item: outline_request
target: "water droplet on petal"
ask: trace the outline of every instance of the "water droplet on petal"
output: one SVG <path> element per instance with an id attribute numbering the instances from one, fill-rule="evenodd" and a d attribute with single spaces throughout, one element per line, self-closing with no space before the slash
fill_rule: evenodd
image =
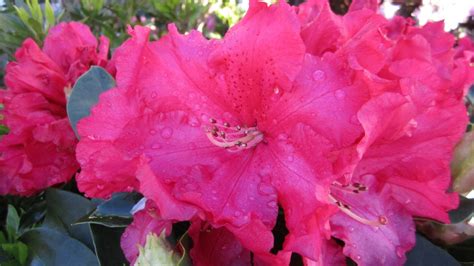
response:
<path id="1" fill-rule="evenodd" d="M 152 129 L 148 132 L 152 135 L 155 135 L 157 133 L 156 130 Z"/>
<path id="2" fill-rule="evenodd" d="M 171 128 L 167 127 L 165 128 L 161 131 L 161 135 L 164 139 L 168 139 L 172 137 L 173 131 Z"/>
<path id="3" fill-rule="evenodd" d="M 258 187 L 259 192 L 264 195 L 269 195 L 273 193 L 274 191 L 273 187 L 268 185 L 262 184 L 261 183 Z"/>
<path id="4" fill-rule="evenodd" d="M 335 92 L 335 96 L 339 99 L 343 99 L 346 95 L 346 92 L 341 89 L 342 90 L 338 90 Z"/>
<path id="5" fill-rule="evenodd" d="M 354 227 L 350 227 L 349 230 L 352 232 L 355 230 Z"/>
<path id="6" fill-rule="evenodd" d="M 358 255 L 356 257 L 357 260 L 360 260 L 362 258 L 360 257 L 362 256 Z"/>
<path id="7" fill-rule="evenodd" d="M 100 184 L 98 185 L 97 186 L 98 191 L 99 190 L 103 190 L 104 189 L 104 185 Z"/>
<path id="8" fill-rule="evenodd" d="M 157 93 L 156 92 L 152 92 L 151 95 L 152 100 L 153 99 L 157 97 Z"/>
<path id="9" fill-rule="evenodd" d="M 235 211 L 234 214 L 234 216 L 238 217 L 242 215 L 243 214 L 239 211 Z"/>
<path id="10" fill-rule="evenodd" d="M 401 258 L 401 256 L 402 258 L 404 254 L 404 250 L 400 247 L 397 247 L 396 250 L 396 252 L 397 256 Z"/>
<path id="11" fill-rule="evenodd" d="M 319 70 L 315 70 L 317 71 L 313 72 L 312 76 L 315 81 L 320 81 L 324 80 L 326 75 L 323 71 Z"/>
<path id="12" fill-rule="evenodd" d="M 274 90 L 274 94 L 279 94 L 280 92 L 280 88 L 279 87 L 275 87 Z"/>
<path id="13" fill-rule="evenodd" d="M 287 158 L 289 162 L 293 162 L 294 160 L 294 156 L 290 155 L 291 156 L 287 156 L 289 157 Z"/>
<path id="14" fill-rule="evenodd" d="M 277 207 L 277 203 L 274 201 L 269 201 L 267 204 L 268 207 L 275 208 Z"/>
<path id="15" fill-rule="evenodd" d="M 161 145 L 157 143 L 154 144 L 150 147 L 153 149 L 160 149 L 161 147 Z"/>
<path id="16" fill-rule="evenodd" d="M 189 125 L 192 127 L 196 127 L 200 126 L 200 122 L 199 119 L 196 118 L 196 117 L 193 117 L 189 118 Z"/>

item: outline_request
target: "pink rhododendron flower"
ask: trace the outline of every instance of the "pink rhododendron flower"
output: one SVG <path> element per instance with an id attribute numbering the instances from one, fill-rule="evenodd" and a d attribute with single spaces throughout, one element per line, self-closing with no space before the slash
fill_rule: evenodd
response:
<path id="1" fill-rule="evenodd" d="M 449 162 L 453 147 L 463 134 L 467 119 L 462 100 L 466 86 L 472 81 L 472 70 L 465 58 L 454 59 L 454 38 L 443 32 L 441 24 L 431 24 L 418 29 L 400 17 L 390 21 L 374 13 L 369 2 L 353 8 L 343 17 L 333 15 L 326 1 L 313 1 L 295 10 L 282 1 L 269 7 L 256 1 L 251 1 L 250 9 L 242 21 L 230 30 L 222 40 L 207 40 L 195 31 L 182 36 L 172 24 L 169 34 L 156 42 L 148 42 L 149 29 L 138 27 L 130 31 L 132 37 L 117 50 L 113 58 L 117 71 L 117 87 L 103 94 L 91 115 L 80 122 L 78 128 L 81 139 L 77 149 L 77 157 L 83 169 L 77 179 L 79 188 L 91 197 L 109 197 L 113 192 L 138 190 L 157 205 L 162 221 L 192 221 L 190 234 L 195 241 L 195 249 L 191 253 L 196 264 L 216 265 L 241 259 L 241 264 L 248 264 L 249 251 L 254 254 L 254 262 L 271 265 L 288 264 L 292 251 L 300 254 L 307 265 L 335 265 L 343 263 L 345 254 L 361 265 L 402 265 L 406 253 L 414 244 L 413 215 L 448 221 L 446 212 L 457 205 L 457 195 L 445 193 L 450 181 Z M 283 211 L 288 232 L 282 250 L 275 255 L 270 253 L 273 243 L 272 229 L 276 221 L 279 205 Z M 231 247 L 213 262 L 209 257 L 215 248 Z M 344 248 L 337 244 L 333 238 L 345 241 Z"/>
<path id="2" fill-rule="evenodd" d="M 98 52 L 98 43 L 87 26 L 74 22 L 60 24 L 50 29 L 42 50 L 38 46 L 32 39 L 27 39 L 15 55 L 16 61 L 7 64 L 5 80 L 7 89 L 0 92 L 0 101 L 4 106 L 2 111 L 3 119 L 2 123 L 9 127 L 10 131 L 8 135 L 3 136 L 0 142 L 0 194 L 12 194 L 28 196 L 48 187 L 60 183 L 68 181 L 78 169 L 74 151 L 77 140 L 69 123 L 66 112 L 66 93 L 70 90 L 76 79 L 92 65 L 98 65 L 105 66 L 108 52 L 108 40 L 102 37 Z"/>

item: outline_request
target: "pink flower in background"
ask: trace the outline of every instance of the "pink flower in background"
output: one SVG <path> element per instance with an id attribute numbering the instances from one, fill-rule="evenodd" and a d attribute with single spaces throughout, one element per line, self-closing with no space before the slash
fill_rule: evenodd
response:
<path id="1" fill-rule="evenodd" d="M 0 101 L 4 106 L 2 111 L 3 119 L 2 124 L 6 125 L 10 130 L 9 134 L 3 136 L 0 142 L 0 195 L 11 194 L 28 196 L 53 185 L 68 181 L 78 169 L 74 151 L 77 140 L 69 124 L 66 112 L 66 92 L 71 89 L 76 79 L 92 65 L 106 66 L 109 40 L 102 37 L 98 52 L 98 42 L 86 25 L 74 22 L 60 24 L 52 28 L 45 40 L 42 51 L 33 40 L 27 39 L 15 54 L 16 61 L 11 62 L 7 65 L 5 80 L 7 89 L 1 91 Z"/>
<path id="2" fill-rule="evenodd" d="M 117 87 L 103 94 L 91 115 L 80 122 L 78 128 L 81 139 L 77 149 L 77 157 L 82 169 L 77 179 L 79 188 L 90 197 L 109 197 L 113 192 L 137 190 L 154 203 L 159 211 L 158 221 L 191 221 L 190 235 L 195 242 L 191 254 L 196 264 L 215 265 L 236 262 L 249 265 L 251 251 L 254 261 L 263 264 L 288 264 L 292 251 L 300 254 L 307 265 L 334 265 L 344 261 L 343 253 L 361 265 L 402 265 L 407 251 L 414 245 L 413 215 L 448 222 L 447 211 L 457 206 L 457 195 L 445 193 L 450 181 L 449 162 L 453 148 L 464 132 L 467 119 L 462 99 L 466 86 L 472 82 L 472 69 L 465 57 L 454 57 L 454 38 L 443 31 L 440 22 L 417 29 L 401 17 L 390 21 L 374 13 L 374 1 L 360 1 L 343 17 L 333 15 L 326 1 L 312 1 L 294 10 L 282 1 L 270 7 L 252 0 L 250 8 L 243 20 L 230 30 L 222 40 L 207 40 L 197 31 L 182 36 L 172 24 L 169 34 L 157 42 L 148 42 L 149 30 L 140 26 L 130 30 L 132 37 L 117 50 L 113 58 L 117 71 Z M 272 230 L 277 219 L 278 205 L 283 210 L 288 231 L 282 250 L 275 255 L 269 252 L 273 245 Z M 337 244 L 333 238 L 345 241 L 344 248 Z M 213 252 L 224 247 L 225 252 Z"/>

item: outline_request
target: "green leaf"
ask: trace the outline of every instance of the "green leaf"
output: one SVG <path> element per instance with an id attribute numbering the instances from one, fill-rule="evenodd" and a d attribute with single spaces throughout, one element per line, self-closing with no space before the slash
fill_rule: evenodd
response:
<path id="1" fill-rule="evenodd" d="M 12 205 L 8 205 L 8 211 L 6 223 L 9 241 L 13 242 L 15 241 L 19 226 L 20 220 L 20 219 L 16 210 Z"/>
<path id="2" fill-rule="evenodd" d="M 130 224 L 132 220 L 132 216 L 130 212 L 134 205 L 139 201 L 142 196 L 137 193 L 127 193 L 123 192 L 121 193 L 115 193 L 109 200 L 105 201 L 98 205 L 95 211 L 77 221 L 78 224 L 83 223 L 100 224 L 109 227 L 124 227 Z"/>
<path id="3" fill-rule="evenodd" d="M 459 265 L 459 263 L 446 251 L 432 244 L 429 240 L 418 234 L 416 236 L 416 242 L 415 246 L 412 250 L 407 253 L 407 260 L 404 266 L 423 266 L 427 265 L 434 266 L 444 266 Z"/>
<path id="4" fill-rule="evenodd" d="M 94 213 L 97 216 L 115 216 L 120 217 L 131 218 L 132 216 L 130 212 L 133 207 L 142 197 L 139 193 L 131 193 L 121 192 L 119 193 L 114 193 L 110 199 L 104 202 L 99 205 Z"/>
<path id="5" fill-rule="evenodd" d="M 28 248 L 24 243 L 20 242 L 15 242 L 17 243 L 8 243 L 2 244 L 0 245 L 1 249 L 15 259 L 16 262 L 22 265 L 24 265 L 26 262 L 28 255 Z"/>
<path id="6" fill-rule="evenodd" d="M 92 211 L 95 207 L 89 200 L 77 194 L 58 189 L 50 188 L 45 193 L 47 208 L 46 217 L 43 226 L 66 233 L 82 242 L 90 248 L 93 249 L 93 244 L 91 239 L 89 226 L 85 224 L 73 225 L 78 220 Z"/>
<path id="7" fill-rule="evenodd" d="M 26 232 L 21 236 L 21 240 L 29 247 L 29 254 L 28 261 L 29 265 L 37 265 L 52 266 L 56 265 L 79 266 L 87 265 L 94 266 L 99 265 L 93 252 L 79 241 L 65 234 L 46 228 L 36 228 Z"/>
<path id="8" fill-rule="evenodd" d="M 67 111 L 70 123 L 77 136 L 77 124 L 79 120 L 89 115 L 91 109 L 98 101 L 99 95 L 104 92 L 115 86 L 115 80 L 108 74 L 106 70 L 100 67 L 92 66 L 90 70 L 83 74 L 76 82 L 69 97 L 67 104 Z"/>
<path id="9" fill-rule="evenodd" d="M 449 211 L 449 216 L 452 224 L 461 222 L 466 220 L 472 217 L 474 213 L 474 199 L 469 199 L 462 196 L 460 196 L 460 202 L 458 207 L 454 210 Z"/>
<path id="10" fill-rule="evenodd" d="M 95 252 L 99 261 L 102 266 L 109 265 L 129 265 L 120 246 L 120 242 L 121 236 L 125 228 L 113 228 L 107 227 L 100 225 L 95 224 L 91 224 L 91 230 L 93 237 L 94 242 Z"/>
<path id="11" fill-rule="evenodd" d="M 47 25 L 47 30 L 55 24 L 55 17 L 54 12 L 49 0 L 46 0 L 45 2 L 44 9 Z"/>

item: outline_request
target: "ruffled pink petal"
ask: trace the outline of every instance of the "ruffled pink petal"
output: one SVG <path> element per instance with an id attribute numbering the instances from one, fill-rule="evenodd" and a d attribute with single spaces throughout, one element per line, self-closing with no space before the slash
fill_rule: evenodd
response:
<path id="1" fill-rule="evenodd" d="M 97 63 L 97 42 L 85 25 L 77 23 L 62 23 L 51 30 L 46 39 L 47 43 L 42 51 L 30 38 L 25 41 L 15 54 L 16 60 L 8 64 L 6 71 L 5 82 L 8 88 L 0 93 L 0 102 L 5 106 L 1 113 L 3 119 L 2 123 L 10 129 L 9 135 L 3 136 L 0 145 L 0 167 L 2 182 L 0 193 L 29 196 L 50 186 L 69 181 L 79 168 L 74 155 L 74 151 L 77 140 L 66 116 L 66 99 L 65 90 L 70 88 L 74 83 L 77 77 L 87 71 L 91 64 Z M 72 33 L 73 29 L 78 29 L 82 33 Z M 88 49 L 79 49 L 84 44 Z M 77 48 L 79 52 L 70 51 Z M 106 56 L 101 59 L 106 61 Z M 107 45 L 102 48 L 106 49 Z"/>
<path id="2" fill-rule="evenodd" d="M 98 41 L 94 36 L 87 25 L 77 22 L 63 22 L 50 29 L 46 38 L 45 38 L 43 50 L 62 70 L 67 77 L 68 81 L 72 82 L 84 72 L 87 70 L 90 64 L 97 64 L 98 59 L 97 52 Z"/>
<path id="3" fill-rule="evenodd" d="M 374 177 L 368 175 L 360 179 L 360 182 L 367 187 L 367 191 L 355 193 L 351 191 L 347 192 L 342 189 L 333 189 L 332 196 L 342 204 L 347 205 L 350 212 L 367 221 L 363 222 L 352 217 L 341 211 L 331 218 L 331 229 L 334 237 L 341 239 L 345 242 L 344 249 L 344 254 L 351 257 L 358 265 L 403 265 L 406 259 L 405 253 L 413 247 L 415 243 L 414 226 L 411 216 L 404 208 L 401 204 L 392 199 L 386 189 L 380 188 L 374 181 Z"/>
<path id="4" fill-rule="evenodd" d="M 154 233 L 159 236 L 164 231 L 168 236 L 171 232 L 171 228 L 172 224 L 171 221 L 162 219 L 157 211 L 153 202 L 147 201 L 144 209 L 134 214 L 132 224 L 130 224 L 122 235 L 120 244 L 125 256 L 132 266 L 139 255 L 139 246 L 145 246 L 147 234 Z"/>
<path id="5" fill-rule="evenodd" d="M 370 101 L 360 111 L 358 117 L 365 129 L 366 135 L 359 145 L 358 150 L 363 159 L 358 165 L 357 174 L 359 175 L 367 173 L 376 175 L 379 179 L 387 182 L 392 189 L 393 196 L 409 210 L 413 215 L 427 217 L 447 222 L 448 218 L 446 211 L 453 208 L 457 205 L 457 196 L 453 194 L 445 194 L 444 191 L 448 188 L 450 180 L 449 164 L 453 148 L 465 130 L 466 117 L 464 107 L 460 104 L 444 109 L 434 106 L 418 113 L 415 105 L 399 94 L 387 93 Z M 439 119 L 443 119 L 444 123 L 438 123 Z"/>
<path id="6" fill-rule="evenodd" d="M 192 222 L 191 226 L 188 231 L 189 235 L 193 241 L 193 247 L 190 254 L 193 261 L 193 265 L 199 266 L 228 265 L 236 266 L 239 265 L 251 265 L 251 261 L 250 252 L 243 247 L 235 237 L 233 234 L 223 227 L 218 228 L 214 228 L 210 225 L 200 220 L 197 220 Z"/>

